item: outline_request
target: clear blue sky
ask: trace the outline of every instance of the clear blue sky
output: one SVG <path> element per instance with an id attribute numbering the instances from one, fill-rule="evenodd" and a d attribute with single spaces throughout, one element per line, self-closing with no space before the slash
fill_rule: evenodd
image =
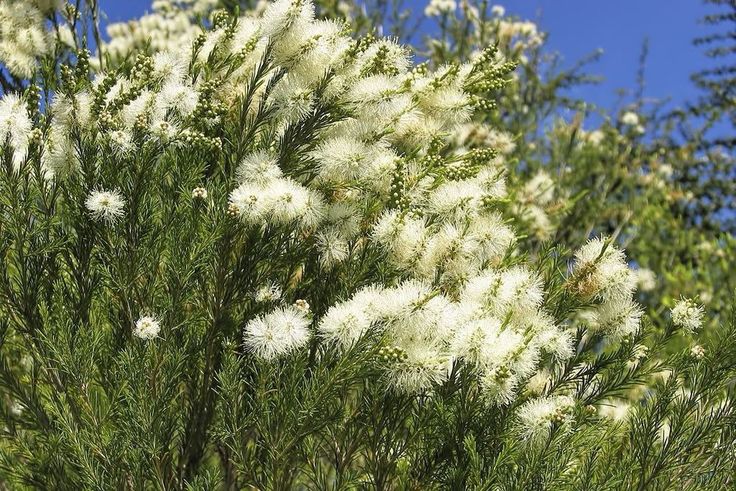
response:
<path id="1" fill-rule="evenodd" d="M 548 47 L 563 54 L 568 66 L 576 60 L 598 48 L 603 48 L 604 54 L 600 61 L 590 67 L 590 71 L 606 78 L 601 85 L 581 87 L 573 94 L 604 108 L 612 109 L 617 101 L 616 89 L 635 87 L 638 60 L 643 40 L 649 37 L 649 56 L 646 74 L 647 85 L 644 96 L 654 98 L 671 98 L 674 105 L 680 105 L 683 101 L 694 99 L 698 93 L 689 79 L 689 74 L 708 63 L 701 50 L 691 44 L 691 40 L 707 31 L 706 27 L 698 23 L 698 19 L 714 9 L 697 0 L 511 0 L 495 2 L 504 6 L 508 13 L 536 22 L 549 34 Z M 112 22 L 138 17 L 150 9 L 150 0 L 101 0 L 102 8 Z M 427 2 L 423 0 L 405 0 L 418 16 Z"/>
<path id="2" fill-rule="evenodd" d="M 646 79 L 645 97 L 660 98 L 671 98 L 675 105 L 697 97 L 698 91 L 689 80 L 689 74 L 709 64 L 700 48 L 692 45 L 692 39 L 708 32 L 708 28 L 699 23 L 699 19 L 713 10 L 698 0 L 515 0 L 505 5 L 507 12 L 535 21 L 550 34 L 547 46 L 563 55 L 568 65 L 597 48 L 603 49 L 603 57 L 591 67 L 591 72 L 604 76 L 604 82 L 598 86 L 582 87 L 576 92 L 584 99 L 611 109 L 617 100 L 616 89 L 635 89 L 638 63 L 643 41 L 649 38 L 649 54 L 645 73 Z"/>

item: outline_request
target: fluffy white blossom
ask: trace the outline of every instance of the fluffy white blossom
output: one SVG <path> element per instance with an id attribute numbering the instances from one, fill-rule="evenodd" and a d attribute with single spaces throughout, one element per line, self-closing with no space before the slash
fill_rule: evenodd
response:
<path id="1" fill-rule="evenodd" d="M 306 227 L 314 226 L 321 218 L 324 205 L 320 197 L 295 181 L 285 178 L 271 180 L 264 184 L 245 182 L 233 191 L 230 196 L 230 203 L 236 206 L 241 219 L 246 223 L 252 225 L 259 225 L 267 223 L 272 223 L 276 225 L 284 225 L 296 222 Z"/>
<path id="2" fill-rule="evenodd" d="M 310 320 L 304 312 L 292 306 L 280 308 L 249 321 L 245 326 L 244 335 L 245 346 L 257 356 L 265 359 L 270 360 L 295 350 L 305 345 L 310 337 Z"/>
<path id="3" fill-rule="evenodd" d="M 518 418 L 521 431 L 524 438 L 532 441 L 541 440 L 549 435 L 554 425 L 560 426 L 570 422 L 572 419 L 572 411 L 576 402 L 568 396 L 561 395 L 559 396 L 550 396 L 528 401 L 518 410 Z"/>
<path id="4" fill-rule="evenodd" d="M 49 36 L 45 29 L 44 22 L 44 12 L 36 2 L 3 0 L 0 4 L 0 59 L 13 75 L 22 78 L 31 78 L 36 68 L 36 60 L 47 53 L 49 49 Z"/>
<path id="5" fill-rule="evenodd" d="M 347 240 L 334 230 L 328 229 L 317 234 L 317 249 L 320 255 L 320 263 L 324 268 L 329 269 L 346 260 L 349 256 L 350 250 L 350 246 Z"/>
<path id="6" fill-rule="evenodd" d="M 147 45 L 155 52 L 179 52 L 183 46 L 190 46 L 194 39 L 201 31 L 196 22 L 195 18 L 197 14 L 205 14 L 213 8 L 214 2 L 209 0 L 199 1 L 199 5 L 189 5 L 187 9 L 180 5 L 174 6 L 173 2 L 157 0 L 153 2 L 153 11 L 140 18 L 124 22 L 108 24 L 107 29 L 109 40 L 102 45 L 101 50 L 115 62 L 122 60 L 126 57 L 141 50 Z M 182 57 L 181 62 L 186 58 Z"/>
<path id="7" fill-rule="evenodd" d="M 637 126 L 639 123 L 639 116 L 635 113 L 630 111 L 626 111 L 621 117 L 621 122 L 626 125 L 631 126 Z"/>
<path id="8" fill-rule="evenodd" d="M 577 292 L 584 297 L 606 300 L 621 298 L 630 298 L 636 286 L 636 276 L 629 268 L 626 262 L 624 253 L 607 239 L 599 237 L 591 240 L 578 250 L 575 254 L 575 263 L 573 269 L 573 283 Z"/>
<path id="9" fill-rule="evenodd" d="M 704 348 L 700 345 L 695 345 L 691 348 L 690 353 L 692 357 L 698 360 L 702 360 L 705 356 L 706 352 Z"/>
<path id="10" fill-rule="evenodd" d="M 704 314 L 704 308 L 692 299 L 686 298 L 681 298 L 671 310 L 671 317 L 674 325 L 689 332 L 694 332 L 698 330 L 702 327 Z"/>
<path id="11" fill-rule="evenodd" d="M 0 142 L 3 144 L 8 141 L 12 150 L 14 168 L 18 168 L 21 164 L 29 146 L 32 127 L 32 122 L 28 113 L 25 102 L 15 94 L 4 94 L 0 101 Z"/>
<path id="12" fill-rule="evenodd" d="M 318 328 L 320 333 L 325 339 L 337 342 L 339 346 L 345 348 L 349 347 L 368 331 L 372 323 L 371 313 L 366 310 L 367 305 L 354 297 L 351 301 L 344 303 L 332 306 L 322 318 Z"/>
<path id="13" fill-rule="evenodd" d="M 598 331 L 614 337 L 622 337 L 635 333 L 639 328 L 641 318 L 643 314 L 643 310 L 636 302 L 629 298 L 618 298 L 606 301 L 589 313 L 590 319 L 590 326 L 594 331 Z"/>
<path id="14" fill-rule="evenodd" d="M 274 157 L 264 150 L 258 150 L 245 156 L 238 166 L 237 175 L 241 182 L 253 183 L 263 185 L 277 179 L 281 178 L 283 174 Z"/>
<path id="15" fill-rule="evenodd" d="M 514 21 L 502 19 L 498 23 L 498 31 L 500 39 L 504 42 L 514 42 L 514 47 L 523 49 L 530 47 L 539 46 L 543 41 L 542 35 L 538 31 L 536 24 L 529 21 Z"/>
<path id="16" fill-rule="evenodd" d="M 99 190 L 91 192 L 85 202 L 86 207 L 95 220 L 101 220 L 110 223 L 117 221 L 124 214 L 125 200 L 119 192 L 115 190 L 110 191 Z"/>
<path id="17" fill-rule="evenodd" d="M 523 186 L 523 195 L 526 200 L 537 203 L 541 205 L 548 205 L 554 198 L 555 184 L 551 177 L 544 170 L 540 170 Z"/>
<path id="18" fill-rule="evenodd" d="M 434 16 L 438 16 L 446 13 L 453 12 L 457 7 L 455 0 L 430 0 L 430 2 L 425 8 L 424 12 L 426 16 L 430 17 Z"/>
<path id="19" fill-rule="evenodd" d="M 145 340 L 150 340 L 156 338 L 160 331 L 160 323 L 154 316 L 143 316 L 136 321 L 133 331 L 133 334 L 138 337 Z"/>
<path id="20" fill-rule="evenodd" d="M 263 286 L 256 291 L 254 297 L 257 302 L 273 302 L 279 299 L 282 295 L 282 288 L 275 284 L 271 283 Z"/>

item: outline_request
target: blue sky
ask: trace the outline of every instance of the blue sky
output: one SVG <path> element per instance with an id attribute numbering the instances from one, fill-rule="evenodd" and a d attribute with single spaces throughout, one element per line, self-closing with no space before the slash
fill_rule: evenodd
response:
<path id="1" fill-rule="evenodd" d="M 645 73 L 646 77 L 645 97 L 671 99 L 675 105 L 697 97 L 698 92 L 689 79 L 690 74 L 707 65 L 708 61 L 699 48 L 692 45 L 692 39 L 710 31 L 697 21 L 711 10 L 698 0 L 517 0 L 506 5 L 507 11 L 537 22 L 549 33 L 548 46 L 563 55 L 568 65 L 597 48 L 604 49 L 600 61 L 590 67 L 590 72 L 604 76 L 604 82 L 597 86 L 580 87 L 576 93 L 584 99 L 607 108 L 613 107 L 617 100 L 616 89 L 635 89 L 638 63 L 643 41 L 649 38 L 649 55 Z"/>
<path id="2" fill-rule="evenodd" d="M 680 105 L 687 100 L 692 100 L 699 94 L 689 79 L 690 74 L 708 63 L 701 50 L 690 43 L 692 39 L 708 31 L 706 27 L 698 23 L 698 19 L 714 9 L 705 5 L 699 0 L 517 0 L 499 3 L 506 8 L 507 12 L 538 23 L 542 29 L 550 33 L 548 47 L 563 54 L 567 66 L 599 47 L 605 51 L 600 61 L 588 68 L 590 72 L 604 77 L 604 82 L 595 86 L 584 86 L 575 90 L 574 95 L 604 108 L 613 109 L 619 99 L 616 93 L 617 89 L 631 89 L 635 87 L 639 55 L 644 38 L 649 38 L 649 54 L 646 76 L 645 96 L 658 99 L 670 98 L 673 105 Z M 102 8 L 112 22 L 138 17 L 150 9 L 150 0 L 101 0 Z M 426 4 L 425 0 L 407 0 L 406 5 L 413 9 L 418 16 Z"/>

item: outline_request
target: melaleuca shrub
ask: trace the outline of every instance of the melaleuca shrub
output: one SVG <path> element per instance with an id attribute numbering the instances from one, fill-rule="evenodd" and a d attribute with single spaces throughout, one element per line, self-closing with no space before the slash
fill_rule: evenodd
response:
<path id="1" fill-rule="evenodd" d="M 162 489 L 445 488 L 502 485 L 523 489 L 543 483 L 608 482 L 586 474 L 583 459 L 603 470 L 636 425 L 620 427 L 594 414 L 601 407 L 664 368 L 646 361 L 647 345 L 655 352 L 667 339 L 648 340 L 634 296 L 637 278 L 612 240 L 596 237 L 574 252 L 552 247 L 531 256 L 520 246 L 501 158 L 513 145 L 501 135 L 492 146 L 456 147 L 449 143 L 479 109 L 486 111 L 514 68 L 489 47 L 469 61 L 436 68 L 413 64 L 406 47 L 374 36 L 352 39 L 348 25 L 315 17 L 311 2 L 280 0 L 267 6 L 261 17 L 234 17 L 218 11 L 190 44 L 171 45 L 152 55 L 141 54 L 90 76 L 90 54 L 82 50 L 53 77 L 45 72 L 22 94 L 5 95 L 0 103 L 4 140 L 0 192 L 0 296 L 2 337 L 0 474 L 7 487 Z M 692 400 L 728 419 L 733 415 L 722 383 L 733 370 L 732 343 L 689 349 L 683 372 L 710 356 L 718 360 L 716 375 Z M 695 331 L 703 314 L 697 304 L 687 301 L 672 313 L 672 325 Z M 652 466 L 628 453 L 643 469 L 637 484 L 646 486 L 681 461 Z M 703 422 L 700 441 L 728 443 L 723 425 Z M 637 441 L 667 457 L 671 449 L 645 431 Z M 672 375 L 662 391 L 663 405 L 672 403 Z M 545 192 L 545 178 L 529 185 L 530 196 Z M 703 450 L 695 463 L 708 466 L 713 452 Z M 664 416 L 657 412 L 650 418 L 659 429 Z M 610 433 L 610 446 L 601 445 L 600 436 Z"/>

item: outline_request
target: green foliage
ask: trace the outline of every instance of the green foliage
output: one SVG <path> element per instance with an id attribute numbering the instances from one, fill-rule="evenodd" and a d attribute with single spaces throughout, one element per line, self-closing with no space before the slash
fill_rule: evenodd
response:
<path id="1" fill-rule="evenodd" d="M 590 81 L 583 62 L 565 71 L 543 49 L 544 36 L 532 25 L 509 20 L 486 5 L 461 4 L 461 15 L 441 14 L 442 35 L 421 48 L 429 62 L 409 69 L 405 48 L 371 35 L 348 39 L 345 26 L 312 19 L 308 3 L 281 0 L 259 20 L 238 15 L 257 6 L 228 1 L 175 53 L 133 43 L 125 57 L 99 57 L 58 44 L 34 73 L 34 85 L 3 84 L 0 193 L 0 486 L 9 489 L 507 489 L 716 490 L 733 488 L 736 471 L 736 314 L 732 313 L 734 242 L 722 229 L 699 178 L 713 167 L 692 169 L 702 147 L 700 137 L 678 146 L 668 135 L 670 121 L 634 106 L 590 132 L 583 128 L 587 105 L 561 95 L 567 87 Z M 401 36 L 410 33 L 399 3 L 380 3 L 349 26 L 356 33 L 372 32 L 385 21 Z M 679 316 L 669 314 L 681 296 L 699 298 L 709 314 L 702 334 L 699 302 Z M 81 31 L 75 20 L 86 11 L 96 31 L 97 3 L 70 13 L 76 49 Z M 317 12 L 334 18 L 358 8 L 321 2 Z M 170 7 L 199 22 L 207 17 L 186 1 Z M 332 331 L 324 327 L 342 308 L 349 312 Z M 565 108 L 579 111 L 571 122 L 553 117 Z M 723 204 L 733 192 L 726 182 L 718 193 Z M 624 245 L 637 273 L 630 269 L 618 247 Z M 654 269 L 654 283 L 640 271 Z"/>

